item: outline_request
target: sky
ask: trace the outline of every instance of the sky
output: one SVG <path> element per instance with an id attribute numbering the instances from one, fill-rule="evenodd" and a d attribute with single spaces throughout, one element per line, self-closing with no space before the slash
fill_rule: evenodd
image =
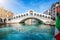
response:
<path id="1" fill-rule="evenodd" d="M 37 12 L 42 13 L 50 8 L 52 4 L 57 3 L 55 2 L 60 2 L 60 0 L 0 0 L 0 7 L 4 7 L 5 9 L 11 11 L 16 14 L 18 13 L 18 14 L 27 12 L 27 11 L 31 9 Z"/>

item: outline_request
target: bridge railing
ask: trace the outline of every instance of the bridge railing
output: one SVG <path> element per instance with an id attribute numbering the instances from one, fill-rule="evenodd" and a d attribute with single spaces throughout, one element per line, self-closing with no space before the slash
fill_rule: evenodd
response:
<path id="1" fill-rule="evenodd" d="M 11 21 L 13 19 L 21 18 L 27 16 L 34 16 L 46 18 L 51 19 L 51 17 L 46 15 L 38 14 L 35 13 L 33 14 L 26 13 L 26 14 L 19 15 L 12 18 L 11 17 Z"/>

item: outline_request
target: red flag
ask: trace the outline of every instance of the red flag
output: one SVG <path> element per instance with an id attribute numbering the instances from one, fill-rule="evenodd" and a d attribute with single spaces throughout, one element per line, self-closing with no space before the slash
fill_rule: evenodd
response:
<path id="1" fill-rule="evenodd" d="M 56 38 L 56 40 L 60 40 L 60 33 L 55 36 Z"/>
<path id="2" fill-rule="evenodd" d="M 60 13 L 60 7 L 58 7 L 57 10 L 58 13 Z"/>

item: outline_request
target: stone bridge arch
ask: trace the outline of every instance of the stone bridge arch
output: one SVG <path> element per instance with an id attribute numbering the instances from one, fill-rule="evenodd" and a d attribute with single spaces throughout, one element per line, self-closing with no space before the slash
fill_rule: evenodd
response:
<path id="1" fill-rule="evenodd" d="M 29 19 L 35 19 L 40 22 L 44 22 L 38 18 L 34 17 L 28 17 L 26 18 L 25 18 L 21 20 L 20 21 L 19 23 L 23 22 Z"/>
<path id="2" fill-rule="evenodd" d="M 39 21 L 43 22 L 43 18 L 40 18 L 36 16 L 25 16 L 27 17 L 23 17 L 19 19 L 18 18 L 19 22 L 20 22 L 24 21 L 28 19 L 35 19 Z"/>
<path id="3" fill-rule="evenodd" d="M 26 19 L 31 18 L 36 19 L 43 22 L 44 23 L 48 23 L 49 24 L 52 20 L 51 21 L 51 16 L 50 15 L 42 14 L 37 13 L 32 11 L 27 11 L 29 12 L 22 14 L 16 15 L 10 20 L 6 22 L 9 23 L 18 23 L 24 21 Z"/>

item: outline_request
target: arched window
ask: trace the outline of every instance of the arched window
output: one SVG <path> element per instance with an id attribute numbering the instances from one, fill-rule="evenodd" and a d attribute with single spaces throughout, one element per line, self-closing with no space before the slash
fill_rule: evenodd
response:
<path id="1" fill-rule="evenodd" d="M 40 16 L 43 17 L 43 15 Z"/>
<path id="2" fill-rule="evenodd" d="M 39 16 L 39 14 L 36 15 Z"/>
<path id="3" fill-rule="evenodd" d="M 20 18 L 20 15 L 19 16 Z"/>
<path id="4" fill-rule="evenodd" d="M 34 13 L 34 17 L 36 14 L 37 13 Z"/>
<path id="5" fill-rule="evenodd" d="M 25 17 L 25 14 L 24 15 Z"/>
<path id="6" fill-rule="evenodd" d="M 15 17 L 18 18 L 18 16 Z"/>
<path id="7" fill-rule="evenodd" d="M 28 13 L 25 14 L 28 16 Z"/>
<path id="8" fill-rule="evenodd" d="M 41 14 L 40 17 L 42 16 Z"/>
<path id="9" fill-rule="evenodd" d="M 14 18 L 15 20 L 15 17 Z"/>
<path id="10" fill-rule="evenodd" d="M 48 17 L 49 19 L 51 18 L 49 17 Z"/>
<path id="11" fill-rule="evenodd" d="M 31 14 L 29 15 L 33 15 L 33 11 L 31 9 L 29 13 Z"/>
<path id="12" fill-rule="evenodd" d="M 20 16 L 23 17 L 23 15 Z"/>
<path id="13" fill-rule="evenodd" d="M 47 16 L 44 17 L 47 18 Z"/>
<path id="14" fill-rule="evenodd" d="M 0 22 L 2 22 L 2 18 L 0 18 Z"/>
<path id="15" fill-rule="evenodd" d="M 44 15 L 43 16 L 44 18 Z"/>
<path id="16" fill-rule="evenodd" d="M 4 23 L 6 23 L 6 17 L 4 20 Z"/>
<path id="17" fill-rule="evenodd" d="M 10 19 L 9 17 L 8 21 L 12 20 Z"/>

